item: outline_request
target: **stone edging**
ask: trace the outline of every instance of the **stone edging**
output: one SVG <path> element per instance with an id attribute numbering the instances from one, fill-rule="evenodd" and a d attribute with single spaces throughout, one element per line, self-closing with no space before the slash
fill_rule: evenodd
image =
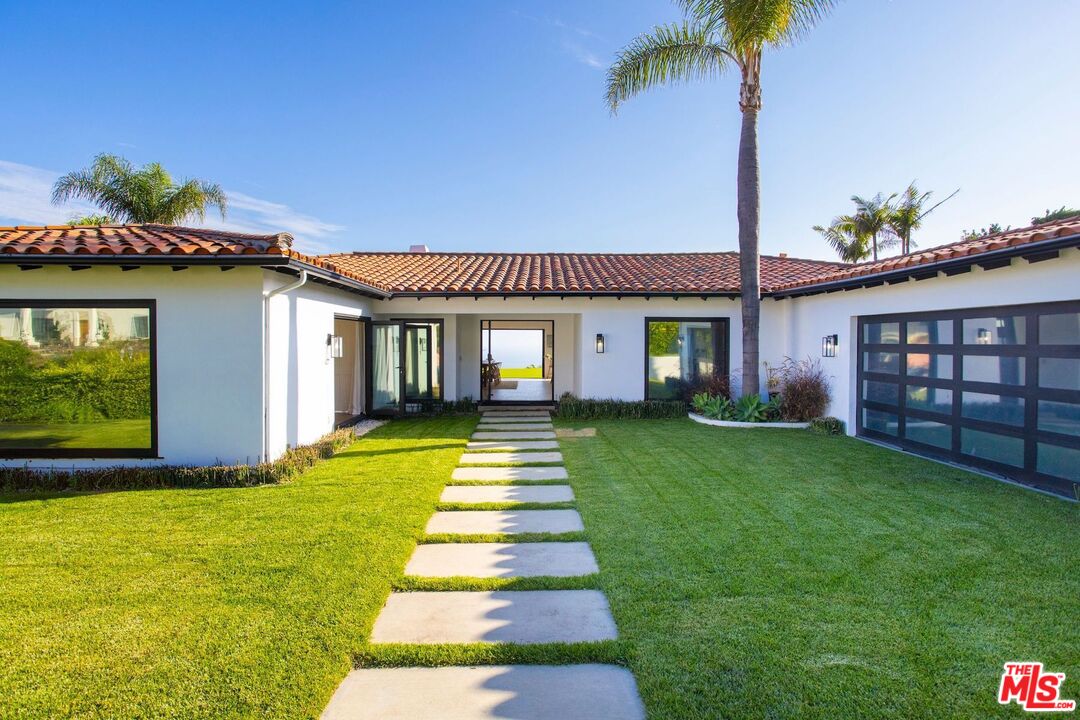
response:
<path id="1" fill-rule="evenodd" d="M 692 420 L 701 424 L 720 427 L 735 428 L 762 428 L 785 429 L 805 429 L 809 427 L 809 423 L 799 422 L 766 422 L 756 423 L 718 420 L 705 417 L 691 412 L 687 416 Z"/>

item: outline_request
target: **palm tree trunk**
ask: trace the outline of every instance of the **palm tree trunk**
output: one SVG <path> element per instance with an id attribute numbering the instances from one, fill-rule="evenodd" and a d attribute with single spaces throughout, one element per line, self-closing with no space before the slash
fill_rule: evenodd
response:
<path id="1" fill-rule="evenodd" d="M 759 394 L 760 261 L 759 256 L 760 175 L 757 142 L 757 117 L 760 106 L 760 89 L 757 89 L 757 102 L 743 108 L 743 113 L 738 161 L 737 190 L 737 211 L 739 231 L 742 331 L 742 393 L 754 395 Z"/>
<path id="2" fill-rule="evenodd" d="M 875 232 L 872 236 L 873 261 L 877 262 L 878 258 L 878 242 L 877 235 Z"/>

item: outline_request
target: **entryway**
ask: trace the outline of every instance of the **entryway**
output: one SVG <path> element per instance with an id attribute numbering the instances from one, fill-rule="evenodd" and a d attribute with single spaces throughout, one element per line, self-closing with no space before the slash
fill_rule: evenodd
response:
<path id="1" fill-rule="evenodd" d="M 364 367 L 366 328 L 360 318 L 335 316 L 334 321 L 334 333 L 330 340 L 330 352 L 334 362 L 334 417 L 335 427 L 348 424 L 365 412 L 366 402 L 366 375 Z"/>
<path id="2" fill-rule="evenodd" d="M 532 403 L 554 402 L 554 320 L 481 320 L 481 402 L 496 404 Z"/>

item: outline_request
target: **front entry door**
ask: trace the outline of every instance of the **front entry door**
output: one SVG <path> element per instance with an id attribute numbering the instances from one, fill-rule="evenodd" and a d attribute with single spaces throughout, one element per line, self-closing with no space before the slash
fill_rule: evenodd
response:
<path id="1" fill-rule="evenodd" d="M 402 391 L 404 372 L 402 360 L 402 324 L 398 322 L 373 322 L 371 326 L 371 375 L 372 379 L 371 412 L 378 415 L 399 414 L 404 413 L 404 397 Z"/>

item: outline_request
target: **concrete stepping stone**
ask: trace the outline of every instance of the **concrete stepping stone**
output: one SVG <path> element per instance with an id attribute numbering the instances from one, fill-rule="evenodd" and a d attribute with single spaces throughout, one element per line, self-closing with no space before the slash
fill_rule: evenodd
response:
<path id="1" fill-rule="evenodd" d="M 453 643 L 503 643 L 520 644 L 594 642 L 617 638 L 617 630 L 604 594 L 596 590 L 556 590 L 550 591 L 414 592 L 392 593 L 374 625 L 371 636 L 371 643 L 401 643 L 424 644 Z"/>
<path id="2" fill-rule="evenodd" d="M 550 422 L 551 416 L 547 414 L 486 413 L 481 416 L 481 422 L 488 422 L 492 421 L 499 422 Z"/>
<path id="3" fill-rule="evenodd" d="M 569 502 L 575 498 L 570 485 L 528 485 L 522 486 L 498 485 L 496 486 L 448 486 L 444 488 L 440 500 L 444 502 L 473 503 L 506 502 L 524 502 L 547 503 Z"/>
<path id="4" fill-rule="evenodd" d="M 556 450 L 560 447 L 556 441 L 472 441 L 467 443 L 466 450 L 473 450 L 500 451 L 526 451 L 549 450 Z"/>
<path id="5" fill-rule="evenodd" d="M 505 666 L 361 669 L 352 671 L 340 685 L 322 715 L 323 720 L 644 720 L 645 713 L 633 676 L 627 669 L 610 665 L 585 664 L 557 666 Z"/>
<path id="6" fill-rule="evenodd" d="M 436 512 L 429 520 L 426 527 L 426 534 L 479 534 L 502 533 L 514 534 L 529 533 L 550 533 L 554 534 L 583 531 L 584 527 L 579 513 L 575 510 L 564 510 L 444 511 Z"/>
<path id="7" fill-rule="evenodd" d="M 595 558 L 587 542 L 540 542 L 536 543 L 455 543 L 418 545 L 405 570 L 405 575 L 424 577 L 454 577 L 499 578 L 547 576 L 562 577 L 584 576 L 599 572 Z"/>
<path id="8" fill-rule="evenodd" d="M 490 405 L 482 404 L 477 407 L 481 413 L 496 412 L 549 412 L 553 410 L 552 404 L 540 405 L 535 404 L 531 405 L 514 405 L 510 406 L 504 405 Z"/>
<path id="9" fill-rule="evenodd" d="M 476 431 L 553 431 L 554 427 L 552 423 L 548 422 L 542 423 L 503 423 L 481 423 L 476 426 Z"/>
<path id="10" fill-rule="evenodd" d="M 452 474 L 452 480 L 461 481 L 468 481 L 491 482 L 525 480 L 533 481 L 554 480 L 565 480 L 569 478 L 565 467 L 529 467 L 464 467 L 456 468 Z"/>
<path id="11" fill-rule="evenodd" d="M 505 431 L 488 431 L 478 430 L 472 434 L 472 440 L 553 440 L 557 437 L 553 431 L 519 431 L 515 432 Z"/>
<path id="12" fill-rule="evenodd" d="M 507 463 L 560 463 L 564 460 L 560 452 L 496 452 L 474 453 L 464 452 L 459 461 L 459 465 L 476 464 Z"/>

